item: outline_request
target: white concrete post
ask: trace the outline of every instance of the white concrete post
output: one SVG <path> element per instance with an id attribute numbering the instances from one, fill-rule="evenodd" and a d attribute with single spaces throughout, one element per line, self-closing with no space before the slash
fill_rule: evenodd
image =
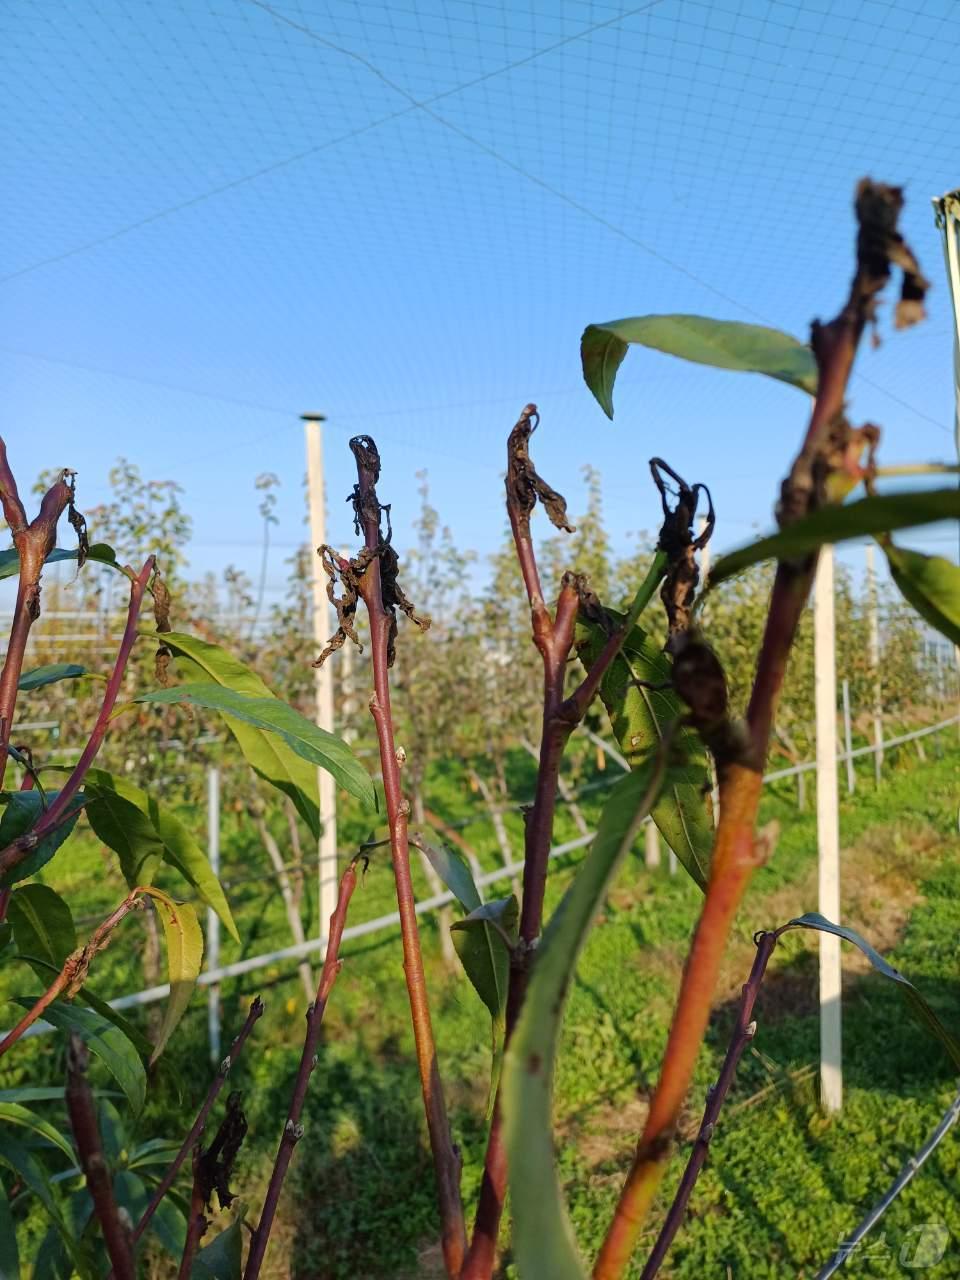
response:
<path id="1" fill-rule="evenodd" d="M 317 549 L 326 542 L 322 429 L 323 415 L 303 414 L 307 460 L 310 525 L 314 640 L 319 653 L 329 638 L 331 631 L 325 578 Z M 326 770 L 318 769 L 318 787 L 321 830 L 318 848 L 319 933 L 324 934 L 336 904 L 338 880 L 336 816 L 336 795 L 333 777 Z M 332 674 L 329 662 L 315 669 L 316 717 L 318 726 L 330 732 L 334 726 Z"/>
<path id="2" fill-rule="evenodd" d="M 218 879 L 220 870 L 220 774 L 218 766 L 210 766 L 207 771 L 208 856 L 212 872 Z M 221 1008 L 219 983 L 212 983 L 208 990 L 208 1037 L 211 1062 L 217 1066 L 221 1060 Z M 220 921 L 217 913 L 208 907 L 206 925 L 206 969 L 217 970 L 220 964 Z"/>
<path id="3" fill-rule="evenodd" d="M 873 752 L 876 785 L 880 785 L 883 761 L 883 739 L 879 628 L 875 562 L 875 548 L 872 542 L 865 546 L 868 620 L 868 655 L 873 677 L 873 721 L 874 745 L 877 749 Z"/>
<path id="4" fill-rule="evenodd" d="M 645 866 L 652 869 L 659 867 L 661 863 L 661 850 L 659 830 L 656 825 L 650 818 L 644 823 L 645 843 Z"/>
<path id="5" fill-rule="evenodd" d="M 819 887 L 819 912 L 833 923 L 840 923 L 839 824 L 837 766 L 837 710 L 835 656 L 834 591 L 834 549 L 828 545 L 821 549 L 814 590 L 816 759 Z M 820 933 L 820 961 L 821 1103 L 826 1111 L 838 1111 L 842 1104 L 841 965 L 840 940 L 835 935 Z"/>
<path id="6" fill-rule="evenodd" d="M 844 746 L 846 758 L 846 770 L 848 794 L 854 794 L 856 781 L 854 763 L 852 752 L 852 731 L 849 684 L 849 680 L 845 677 L 842 682 L 842 699 L 844 730 Z"/>

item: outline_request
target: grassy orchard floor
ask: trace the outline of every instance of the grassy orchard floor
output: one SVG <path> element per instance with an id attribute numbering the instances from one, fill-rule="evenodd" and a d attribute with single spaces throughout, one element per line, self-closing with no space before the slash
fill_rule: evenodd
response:
<path id="1" fill-rule="evenodd" d="M 816 1108 L 814 1067 L 818 1050 L 816 938 L 792 935 L 776 951 L 757 1009 L 759 1033 L 744 1062 L 695 1196 L 692 1215 L 661 1274 L 679 1278 L 809 1276 L 936 1124 L 954 1089 L 949 1060 L 909 1015 L 901 996 L 846 949 L 844 1013 L 846 1100 L 842 1115 L 827 1122 Z M 436 1225 L 396 929 L 344 945 L 345 964 L 328 1009 L 324 1044 L 265 1274 L 331 1279 L 434 1274 Z M 683 956 L 701 895 L 682 873 L 648 872 L 635 857 L 623 871 L 581 961 L 566 1020 L 555 1093 L 559 1162 L 575 1227 L 585 1253 L 594 1251 L 623 1178 L 663 1047 Z M 919 765 L 915 748 L 901 749 L 878 794 L 862 766 L 856 803 L 842 806 L 845 922 L 858 928 L 914 980 L 949 1025 L 960 1027 L 956 970 L 960 917 L 960 843 L 956 835 L 960 751 L 949 732 L 927 741 L 928 763 Z M 224 988 L 225 1041 L 239 1024 L 251 996 L 262 989 L 268 1010 L 230 1083 L 244 1090 L 250 1130 L 238 1179 L 242 1195 L 258 1205 L 282 1123 L 302 1036 L 304 997 L 295 973 L 286 967 L 236 979 Z M 779 819 L 782 829 L 772 862 L 759 871 L 739 921 L 685 1127 L 687 1139 L 695 1131 L 705 1088 L 717 1071 L 752 954 L 751 934 L 817 905 L 813 815 L 798 815 L 789 781 L 765 789 L 763 820 Z M 439 1047 L 457 1137 L 465 1149 L 464 1196 L 477 1193 L 488 1063 L 486 1014 L 464 979 L 443 970 L 434 916 L 422 925 Z M 954 1137 L 945 1144 L 887 1217 L 871 1253 L 847 1267 L 852 1276 L 903 1276 L 899 1254 L 913 1228 L 933 1221 L 947 1224 L 954 1236 L 933 1277 L 960 1276 L 960 1150 Z M 140 1128 L 143 1137 L 180 1135 L 206 1084 L 205 1005 L 198 997 L 165 1055 Z M 244 946 L 225 945 L 225 961 L 283 944 L 288 936 L 279 895 L 266 877 L 232 893 Z M 104 874 L 97 847 L 80 840 L 62 856 L 52 879 L 80 916 L 109 906 L 123 890 Z M 390 911 L 393 893 L 388 860 L 379 859 L 355 898 L 350 923 Z M 15 1056 L 0 1085 L 57 1078 L 61 1066 L 49 1040 Z M 105 995 L 141 985 L 128 950 L 115 944 L 96 962 L 96 990 Z M 469 815 L 472 799 L 451 776 L 436 778 L 430 799 L 450 817 Z M 234 830 L 225 833 L 226 878 L 266 860 Z M 553 865 L 548 906 L 554 907 L 583 855 L 580 851 Z M 465 831 L 491 867 L 496 861 L 486 823 Z M 525 796 L 533 780 L 527 762 L 518 759 L 512 794 Z M 603 793 L 583 798 L 587 820 L 595 821 Z M 558 842 L 577 834 L 566 815 L 557 829 Z M 682 1168 L 685 1146 L 667 1178 L 668 1195 Z M 519 814 L 509 816 L 515 843 L 520 846 Z M 158 1259 L 155 1275 L 172 1274 L 170 1262 Z"/>

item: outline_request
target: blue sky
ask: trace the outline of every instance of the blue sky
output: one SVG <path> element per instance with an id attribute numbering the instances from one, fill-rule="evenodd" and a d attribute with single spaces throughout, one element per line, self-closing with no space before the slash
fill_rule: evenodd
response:
<path id="1" fill-rule="evenodd" d="M 302 410 L 325 411 L 331 540 L 351 540 L 345 497 L 353 481 L 348 436 L 364 430 L 379 442 L 401 547 L 416 510 L 415 471 L 428 468 L 434 501 L 462 546 L 489 552 L 502 539 L 501 463 L 506 432 L 528 399 L 542 408 L 536 462 L 577 511 L 584 462 L 603 473 L 608 521 L 617 544 L 657 521 L 645 459 L 660 452 L 689 479 L 709 482 L 718 505 L 718 549 L 768 525 L 776 486 L 802 430 L 807 398 L 790 388 L 632 350 L 618 382 L 616 422 L 608 422 L 580 381 L 578 340 L 585 323 L 653 312 L 693 312 L 776 325 L 804 337 L 813 316 L 830 316 L 842 300 L 852 264 L 852 188 L 863 173 L 906 186 L 905 228 L 935 284 L 925 325 L 864 350 L 852 388 L 852 417 L 882 423 L 884 462 L 952 457 L 951 311 L 929 199 L 960 183 L 953 100 L 960 63 L 960 8 L 952 0 L 660 1 L 635 6 L 552 0 L 477 1 L 163 0 L 9 0 L 0 18 L 5 105 L 0 351 L 4 435 L 22 478 L 51 465 L 75 465 L 88 506 L 106 497 L 106 470 L 123 453 L 153 478 L 178 480 L 194 520 L 193 571 L 258 563 L 255 477 L 266 470 L 281 476 L 271 588 L 283 582 L 282 556 L 304 535 Z M 912 536 L 911 545 L 955 555 L 946 529 Z"/>

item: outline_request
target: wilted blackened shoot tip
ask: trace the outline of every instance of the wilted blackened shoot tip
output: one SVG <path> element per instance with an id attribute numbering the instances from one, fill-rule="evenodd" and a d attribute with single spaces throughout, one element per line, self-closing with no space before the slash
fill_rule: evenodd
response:
<path id="1" fill-rule="evenodd" d="M 565 499 L 539 476 L 529 454 L 529 441 L 540 420 L 536 405 L 532 403 L 525 406 L 508 439 L 508 455 L 506 483 L 508 509 L 515 513 L 515 518 L 525 528 L 529 526 L 529 517 L 539 499 L 554 526 L 567 532 L 574 532 L 576 528 L 568 522 Z"/>
<path id="2" fill-rule="evenodd" d="M 660 457 L 650 459 L 651 473 L 660 495 L 664 517 L 657 548 L 668 556 L 668 570 L 661 593 L 669 624 L 668 652 L 677 652 L 691 625 L 691 613 L 700 576 L 694 553 L 704 547 L 712 534 L 715 522 L 715 514 L 710 492 L 706 485 L 698 483 L 691 486 Z M 708 507 L 704 529 L 699 536 L 694 536 L 694 524 L 701 494 L 705 495 Z"/>

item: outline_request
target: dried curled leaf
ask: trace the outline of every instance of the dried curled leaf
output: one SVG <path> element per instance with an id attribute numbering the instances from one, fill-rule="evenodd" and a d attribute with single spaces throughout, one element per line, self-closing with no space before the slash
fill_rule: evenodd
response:
<path id="1" fill-rule="evenodd" d="M 922 274 L 916 257 L 898 229 L 898 220 L 904 201 L 902 188 L 889 186 L 865 178 L 858 184 L 855 204 L 859 225 L 858 243 L 857 247 L 859 270 L 862 274 L 862 286 L 870 295 L 868 318 L 872 319 L 876 295 L 889 279 L 891 264 L 899 266 L 903 273 L 900 299 L 895 310 L 895 326 L 899 329 L 908 327 L 925 317 L 923 302 L 930 283 Z"/>
<path id="2" fill-rule="evenodd" d="M 508 439 L 508 465 L 506 479 L 508 505 L 514 508 L 523 522 L 527 525 L 538 498 L 554 526 L 569 533 L 576 529 L 567 520 L 566 500 L 539 476 L 529 454 L 529 440 L 539 423 L 539 414 L 535 405 L 531 403 L 524 408 Z"/>

